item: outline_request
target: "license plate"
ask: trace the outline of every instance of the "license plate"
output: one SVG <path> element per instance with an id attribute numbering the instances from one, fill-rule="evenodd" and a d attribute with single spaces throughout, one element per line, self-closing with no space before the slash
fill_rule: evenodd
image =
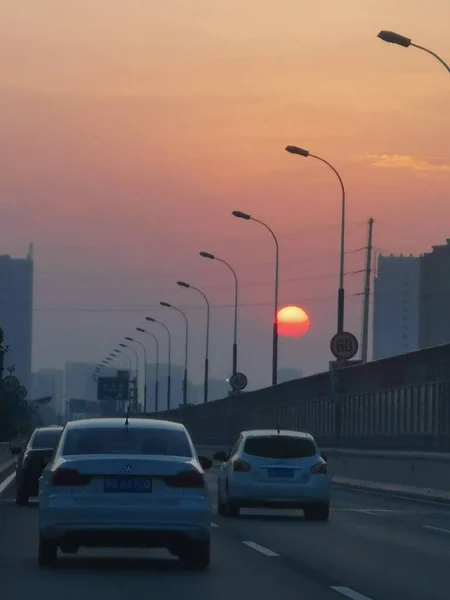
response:
<path id="1" fill-rule="evenodd" d="M 116 493 L 124 492 L 133 493 L 148 493 L 152 491 L 152 484 L 151 479 L 142 477 L 128 477 L 122 476 L 108 477 L 110 476 L 104 478 L 104 491 Z"/>
<path id="2" fill-rule="evenodd" d="M 294 474 L 294 470 L 293 469 L 283 468 L 278 468 L 276 469 L 268 469 L 268 476 L 274 478 L 292 478 Z"/>

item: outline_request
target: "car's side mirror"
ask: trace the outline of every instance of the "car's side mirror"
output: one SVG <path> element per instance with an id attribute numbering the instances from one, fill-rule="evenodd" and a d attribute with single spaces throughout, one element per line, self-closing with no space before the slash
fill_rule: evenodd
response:
<path id="1" fill-rule="evenodd" d="M 228 456 L 226 452 L 224 451 L 218 451 L 213 454 L 213 459 L 219 462 L 224 462 L 226 461 Z"/>
<path id="2" fill-rule="evenodd" d="M 212 466 L 212 460 L 207 457 L 203 456 L 199 456 L 198 459 L 200 464 L 204 470 L 210 469 Z"/>
<path id="3" fill-rule="evenodd" d="M 22 450 L 20 446 L 12 446 L 11 448 L 10 446 L 10 451 L 13 456 L 16 456 L 21 454 Z"/>

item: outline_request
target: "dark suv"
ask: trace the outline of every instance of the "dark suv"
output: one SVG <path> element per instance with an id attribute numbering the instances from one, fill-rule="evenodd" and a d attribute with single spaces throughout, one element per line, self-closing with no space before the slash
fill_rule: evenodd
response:
<path id="1" fill-rule="evenodd" d="M 39 480 L 43 470 L 51 457 L 58 443 L 63 427 L 58 426 L 36 428 L 32 435 L 26 447 L 23 451 L 15 449 L 14 453 L 16 454 L 20 452 L 16 468 L 16 504 L 20 506 L 24 506 L 28 504 L 29 498 L 38 494 Z"/>

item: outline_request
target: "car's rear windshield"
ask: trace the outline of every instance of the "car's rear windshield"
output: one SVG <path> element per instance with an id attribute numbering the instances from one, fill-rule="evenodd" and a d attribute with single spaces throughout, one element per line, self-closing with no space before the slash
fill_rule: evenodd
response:
<path id="1" fill-rule="evenodd" d="M 249 455 L 263 458 L 286 459 L 291 459 L 309 457 L 315 455 L 317 451 L 314 442 L 310 439 L 292 436 L 274 435 L 272 436 L 265 436 L 251 437 L 245 441 L 244 452 Z"/>
<path id="2" fill-rule="evenodd" d="M 30 440 L 30 447 L 33 449 L 54 449 L 58 442 L 61 434 L 61 430 L 56 429 L 55 431 L 43 430 L 40 431 L 38 430 L 34 433 Z"/>
<path id="3" fill-rule="evenodd" d="M 79 428 L 67 431 L 62 451 L 63 455 L 77 455 L 98 454 L 102 455 L 117 454 L 125 454 L 171 456 L 192 457 L 191 447 L 185 432 L 178 430 L 142 428 L 134 428 L 124 425 L 120 427 L 96 428 Z"/>

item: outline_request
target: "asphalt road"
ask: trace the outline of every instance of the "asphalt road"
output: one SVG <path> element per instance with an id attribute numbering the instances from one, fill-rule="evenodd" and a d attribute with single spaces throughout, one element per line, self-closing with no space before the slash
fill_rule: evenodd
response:
<path id="1" fill-rule="evenodd" d="M 212 564 L 209 572 L 197 573 L 183 570 L 175 559 L 163 551 L 82 551 L 75 557 L 63 555 L 54 569 L 38 569 L 36 557 L 37 527 L 37 505 L 19 509 L 15 506 L 13 482 L 2 491 L 2 482 L 8 474 L 3 473 L 0 480 L 0 579 L 2 600 L 47 599 L 52 596 L 74 599 L 116 600 L 120 598 L 158 595 L 173 600 L 183 597 L 212 600 L 247 599 L 320 600 L 448 600 L 450 596 L 450 506 L 404 500 L 363 492 L 335 490 L 331 517 L 328 523 L 304 522 L 301 511 L 244 511 L 237 520 L 214 516 L 212 532 Z M 212 493 L 216 493 L 215 475 L 211 472 L 208 476 Z"/>

